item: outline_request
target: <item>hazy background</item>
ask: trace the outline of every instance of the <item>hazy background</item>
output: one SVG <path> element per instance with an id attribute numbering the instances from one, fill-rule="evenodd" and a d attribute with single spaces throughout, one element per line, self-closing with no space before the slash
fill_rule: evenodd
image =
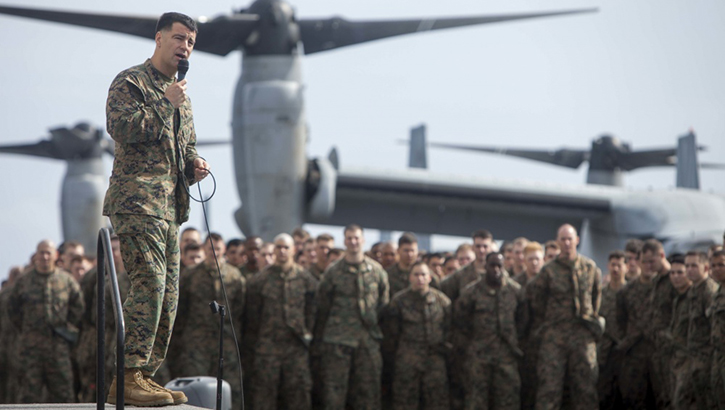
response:
<path id="1" fill-rule="evenodd" d="M 310 131 L 309 156 L 325 156 L 333 145 L 338 147 L 342 166 L 401 169 L 407 164 L 407 148 L 395 141 L 407 137 L 410 127 L 426 122 L 430 140 L 537 148 L 588 147 L 599 134 L 610 133 L 632 144 L 634 149 L 671 146 L 692 127 L 709 150 L 699 156 L 702 161 L 725 161 L 725 2 L 713 0 L 566 1 L 498 0 L 483 2 L 463 1 L 380 0 L 356 1 L 302 0 L 292 3 L 299 18 L 339 16 L 355 19 L 456 16 L 599 7 L 599 13 L 467 28 L 400 37 L 306 57 L 303 64 L 306 104 Z M 73 125 L 82 119 L 105 128 L 105 101 L 109 84 L 118 72 L 151 56 L 154 42 L 119 34 L 0 15 L 2 62 L 0 66 L 0 144 L 31 142 L 47 137 L 47 128 Z M 62 240 L 59 216 L 60 185 L 65 169 L 64 162 L 0 154 L 1 195 L 0 206 L 0 279 L 5 277 L 10 266 L 25 263 L 40 239 Z M 230 138 L 232 92 L 240 73 L 240 52 L 224 57 L 193 53 L 188 78 L 199 140 Z M 430 172 L 463 176 L 472 175 L 578 184 L 584 182 L 586 165 L 577 171 L 501 157 L 448 151 L 429 151 Z M 147 1 L 101 2 L 89 0 L 66 0 L 61 9 L 157 16 L 166 11 L 181 11 L 194 17 L 213 16 L 248 5 L 223 1 Z M 239 207 L 229 146 L 199 149 L 212 165 L 219 187 L 211 205 L 211 228 L 229 238 L 240 235 L 231 213 Z M 639 170 L 625 177 L 626 185 L 635 189 L 669 189 L 674 185 L 675 169 Z M 705 190 L 725 194 L 725 171 L 704 171 L 700 179 Z M 58 2 L 51 0 L 26 0 L 7 4 L 58 9 Z M 201 227 L 201 207 L 194 205 L 189 225 Z M 433 247 L 452 247 L 457 242 L 434 237 Z M 339 240 L 342 229 L 311 226 L 313 232 L 331 231 Z M 369 231 L 368 242 L 377 240 L 377 231 Z"/>

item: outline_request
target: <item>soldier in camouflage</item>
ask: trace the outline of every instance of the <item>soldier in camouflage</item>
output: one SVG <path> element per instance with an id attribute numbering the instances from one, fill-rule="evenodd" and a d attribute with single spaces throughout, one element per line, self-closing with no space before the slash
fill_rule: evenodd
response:
<path id="1" fill-rule="evenodd" d="M 485 273 L 485 258 L 494 245 L 492 234 L 486 230 L 479 230 L 472 234 L 474 252 L 467 250 L 463 245 L 456 251 L 456 257 L 460 259 L 466 254 L 471 254 L 474 258 L 472 262 L 464 265 L 453 274 L 446 277 L 440 284 L 440 288 L 449 298 L 452 304 L 455 304 L 463 289 L 480 278 Z M 465 336 L 460 333 L 458 329 L 453 327 L 451 337 L 454 350 L 450 362 L 449 371 L 451 403 L 453 410 L 463 409 L 464 401 L 464 383 L 462 379 L 464 370 L 462 361 L 465 357 L 467 340 Z"/>
<path id="2" fill-rule="evenodd" d="M 15 365 L 16 361 L 13 355 L 15 343 L 17 336 L 17 330 L 10 320 L 9 311 L 9 299 L 11 290 L 22 271 L 22 267 L 16 266 L 11 269 L 6 282 L 0 291 L 0 404 L 11 403 L 15 403 L 16 385 L 16 378 L 10 376 L 17 373 Z"/>
<path id="3" fill-rule="evenodd" d="M 706 313 L 717 291 L 718 285 L 710 276 L 707 253 L 692 251 L 685 256 L 685 263 L 688 278 L 692 281 L 692 286 L 687 294 L 688 302 L 688 327 L 686 343 L 687 351 L 687 363 L 685 377 L 687 384 L 688 390 L 694 393 L 695 401 L 684 405 L 675 399 L 675 408 L 711 409 L 716 408 L 715 398 L 712 392 L 710 376 L 711 371 L 710 367 L 713 356 L 713 350 L 710 344 L 711 332 L 711 325 Z"/>
<path id="4" fill-rule="evenodd" d="M 68 274 L 56 266 L 57 252 L 53 243 L 47 240 L 39 243 L 36 250 L 33 269 L 21 276 L 12 288 L 9 298 L 9 315 L 11 322 L 19 332 L 14 356 L 18 357 L 17 368 L 21 379 L 17 400 L 22 403 L 37 403 L 42 401 L 40 395 L 44 388 L 48 390 L 47 402 L 56 403 L 67 403 L 74 402 L 73 372 L 71 362 L 71 348 L 76 342 L 84 308 L 83 298 L 78 283 Z"/>
<path id="5" fill-rule="evenodd" d="M 179 61 L 188 58 L 196 40 L 197 29 L 195 21 L 180 13 L 166 13 L 159 18 L 155 38 L 156 46 L 152 57 L 142 64 L 125 70 L 116 76 L 110 87 L 107 103 L 107 130 L 116 143 L 113 170 L 104 202 L 103 214 L 109 216 L 121 243 L 121 251 L 132 285 L 124 307 L 126 325 L 125 364 L 126 368 L 125 399 L 127 404 L 144 405 L 161 405 L 185 402 L 186 398 L 156 386 L 149 382 L 165 358 L 175 319 L 178 297 L 179 257 L 179 225 L 188 219 L 189 207 L 188 186 L 206 177 L 209 165 L 197 155 L 191 104 L 186 95 L 186 80 L 174 81 Z M 115 402 L 115 383 L 109 395 L 109 402 Z"/>
<path id="6" fill-rule="evenodd" d="M 311 343 L 315 314 L 315 294 L 318 283 L 315 278 L 292 260 L 295 252 L 293 238 L 287 234 L 280 234 L 275 239 L 275 263 L 256 275 L 249 281 L 245 324 L 246 328 L 245 336 L 254 348 L 254 375 L 252 390 L 252 407 L 256 410 L 271 410 L 279 408 L 278 399 L 294 408 L 303 410 L 311 408 L 311 395 L 312 379 L 309 366 L 309 347 Z"/>
<path id="7" fill-rule="evenodd" d="M 250 236 L 245 240 L 244 246 L 246 257 L 246 263 L 240 270 L 242 274 L 247 280 L 251 279 L 254 275 L 260 271 L 260 260 L 261 258 L 260 251 L 264 243 L 260 237 L 256 236 Z"/>
<path id="8" fill-rule="evenodd" d="M 239 376 L 236 344 L 241 341 L 242 321 L 245 305 L 246 283 L 239 270 L 223 259 L 225 244 L 221 236 L 212 232 L 204 243 L 205 261 L 188 270 L 181 280 L 177 320 L 174 331 L 174 338 L 178 338 L 181 349 L 178 356 L 180 376 L 188 377 L 195 376 L 217 376 L 219 357 L 218 344 L 209 342 L 219 338 L 220 325 L 208 308 L 213 300 L 225 305 L 223 290 L 225 288 L 228 302 L 226 322 L 231 320 L 233 327 L 225 322 L 224 331 L 224 379 L 229 383 L 232 390 L 233 409 L 241 408 L 241 385 Z M 220 272 L 217 269 L 217 259 L 219 263 Z"/>
<path id="9" fill-rule="evenodd" d="M 623 330 L 619 327 L 616 319 L 617 301 L 617 296 L 626 284 L 626 277 L 627 267 L 625 254 L 621 251 L 613 251 L 608 258 L 608 270 L 609 282 L 602 290 L 602 300 L 599 313 L 606 321 L 605 331 L 603 336 L 597 344 L 597 354 L 599 366 L 599 379 L 597 384 L 601 410 L 613 410 L 621 407 L 621 398 L 619 394 L 619 386 L 618 377 L 621 367 L 622 355 L 620 351 L 613 348 L 619 344 L 623 335 Z"/>
<path id="10" fill-rule="evenodd" d="M 669 328 L 672 318 L 673 302 L 677 294 L 669 278 L 670 265 L 665 256 L 664 248 L 660 242 L 654 239 L 649 239 L 643 244 L 641 261 L 642 271 L 648 270 L 656 273 L 653 278 L 653 289 L 650 295 L 651 311 L 648 326 L 648 330 L 654 342 L 652 355 L 650 376 L 656 404 L 659 409 L 669 409 L 671 405 L 672 391 L 674 387 L 670 385 L 671 379 L 671 355 L 667 352 L 666 344 L 660 341 L 660 335 Z"/>
<path id="11" fill-rule="evenodd" d="M 577 253 L 579 238 L 573 226 L 566 224 L 559 228 L 557 236 L 561 251 L 558 257 L 544 266 L 541 272 L 527 287 L 527 293 L 533 314 L 539 316 L 541 343 L 537 365 L 538 387 L 536 405 L 536 410 L 557 409 L 561 407 L 565 382 L 569 385 L 572 397 L 571 404 L 574 409 L 593 409 L 599 406 L 596 385 L 598 374 L 596 351 L 596 339 L 601 336 L 603 330 L 598 314 L 601 296 L 600 271 L 593 261 Z"/>
<path id="12" fill-rule="evenodd" d="M 672 356 L 672 371 L 669 383 L 673 388 L 671 394 L 677 408 L 691 408 L 685 404 L 695 402 L 694 391 L 689 388 L 691 384 L 687 377 L 687 366 L 688 354 L 686 346 L 688 334 L 689 318 L 689 300 L 687 294 L 692 285 L 686 272 L 684 257 L 675 254 L 671 260 L 671 268 L 668 276 L 676 291 L 676 295 L 673 301 L 673 310 L 672 319 L 669 329 L 660 333 L 659 339 L 661 344 L 660 349 Z"/>
<path id="13" fill-rule="evenodd" d="M 382 364 L 379 345 L 383 335 L 378 324 L 378 317 L 388 302 L 389 294 L 387 274 L 377 262 L 365 256 L 363 250 L 364 240 L 362 228 L 357 225 L 349 225 L 344 230 L 346 251 L 344 257 L 328 268 L 318 289 L 317 300 L 317 311 L 314 334 L 316 347 L 321 350 L 321 377 L 323 389 L 323 407 L 328 410 L 343 410 L 347 403 L 357 410 L 378 410 L 381 405 L 381 393 L 380 389 Z"/>
<path id="14" fill-rule="evenodd" d="M 504 409 L 515 410 L 520 409 L 520 392 L 519 361 L 524 354 L 519 347 L 519 337 L 526 332 L 528 321 L 528 308 L 523 290 L 519 284 L 506 275 L 503 268 L 504 258 L 502 254 L 495 252 L 487 254 L 485 275 L 464 289 L 454 308 L 455 324 L 468 339 L 465 357 L 466 390 L 465 405 L 466 410 Z"/>
<path id="15" fill-rule="evenodd" d="M 714 296 L 711 304 L 706 313 L 710 321 L 711 332 L 710 339 L 710 345 L 713 350 L 710 378 L 713 399 L 717 405 L 716 409 L 725 410 L 725 285 L 725 251 L 721 250 L 713 253 L 709 261 L 712 276 L 719 284 L 719 288 Z"/>
<path id="16" fill-rule="evenodd" d="M 395 366 L 392 386 L 394 409 L 399 410 L 415 410 L 419 409 L 434 410 L 444 410 L 449 408 L 448 383 L 446 357 L 450 349 L 448 339 L 451 320 L 451 301 L 441 292 L 430 287 L 431 275 L 429 267 L 424 262 L 416 262 L 411 267 L 409 277 L 410 286 L 397 294 L 391 301 L 386 311 L 386 322 L 390 331 L 389 337 L 395 349 Z"/>

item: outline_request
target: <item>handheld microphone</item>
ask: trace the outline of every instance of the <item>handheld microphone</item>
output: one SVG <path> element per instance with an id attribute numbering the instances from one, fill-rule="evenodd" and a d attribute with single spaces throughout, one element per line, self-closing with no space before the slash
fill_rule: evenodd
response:
<path id="1" fill-rule="evenodd" d="M 179 82 L 183 80 L 185 80 L 184 79 L 189 68 L 189 61 L 186 59 L 180 59 L 178 63 L 177 69 L 178 73 L 177 75 L 177 79 Z"/>

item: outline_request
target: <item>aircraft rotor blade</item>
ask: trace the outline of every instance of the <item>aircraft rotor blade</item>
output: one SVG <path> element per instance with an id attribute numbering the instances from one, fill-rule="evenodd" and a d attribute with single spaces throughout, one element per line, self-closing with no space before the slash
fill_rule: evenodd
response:
<path id="1" fill-rule="evenodd" d="M 700 163 L 700 167 L 701 169 L 714 170 L 725 170 L 725 163 Z"/>
<path id="2" fill-rule="evenodd" d="M 150 39 L 154 38 L 158 16 L 110 15 L 104 14 L 75 12 L 41 9 L 0 6 L 0 14 L 5 14 L 104 30 L 127 34 Z M 225 55 L 240 47 L 258 20 L 258 16 L 254 14 L 243 14 L 239 13 L 231 16 L 222 16 L 207 22 L 206 20 L 198 22 L 199 34 L 195 49 L 201 51 L 219 55 Z"/>
<path id="3" fill-rule="evenodd" d="M 298 23 L 300 28 L 305 54 L 310 54 L 390 37 L 429 31 L 468 26 L 526 19 L 596 12 L 596 8 L 546 12 L 448 18 L 429 18 L 397 20 L 363 21 L 351 21 L 337 17 L 326 19 L 299 19 Z"/>
<path id="4" fill-rule="evenodd" d="M 57 159 L 61 158 L 54 145 L 49 141 L 40 141 L 40 142 L 33 144 L 10 145 L 0 146 L 0 153 L 17 154 L 33 156 Z"/>
<path id="5" fill-rule="evenodd" d="M 231 144 L 231 140 L 197 140 L 196 145 L 197 147 L 202 146 L 210 146 L 223 145 L 227 145 Z"/>
<path id="6" fill-rule="evenodd" d="M 676 149 L 672 148 L 673 149 L 664 149 L 637 151 L 623 154 L 618 165 L 620 169 L 629 171 L 641 168 L 649 167 L 668 166 L 676 164 Z"/>
<path id="7" fill-rule="evenodd" d="M 532 150 L 512 149 L 497 147 L 488 147 L 443 143 L 432 142 L 428 145 L 432 147 L 453 149 L 469 151 L 477 151 L 528 159 L 546 163 L 575 169 L 579 167 L 584 161 L 588 160 L 589 150 L 579 150 L 563 149 L 547 151 L 545 150 Z"/>

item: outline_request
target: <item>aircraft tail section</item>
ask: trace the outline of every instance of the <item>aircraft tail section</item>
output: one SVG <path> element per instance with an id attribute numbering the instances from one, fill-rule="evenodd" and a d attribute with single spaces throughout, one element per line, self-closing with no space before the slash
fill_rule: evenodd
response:
<path id="1" fill-rule="evenodd" d="M 426 130 L 425 124 L 422 124 L 411 129 L 410 134 L 409 157 L 409 167 L 414 168 L 427 169 L 427 153 Z"/>
<path id="2" fill-rule="evenodd" d="M 697 148 L 695 135 L 692 131 L 688 134 L 680 137 L 678 141 L 677 156 L 677 165 L 676 186 L 679 188 L 700 189 L 699 172 L 699 166 L 697 156 Z"/>

